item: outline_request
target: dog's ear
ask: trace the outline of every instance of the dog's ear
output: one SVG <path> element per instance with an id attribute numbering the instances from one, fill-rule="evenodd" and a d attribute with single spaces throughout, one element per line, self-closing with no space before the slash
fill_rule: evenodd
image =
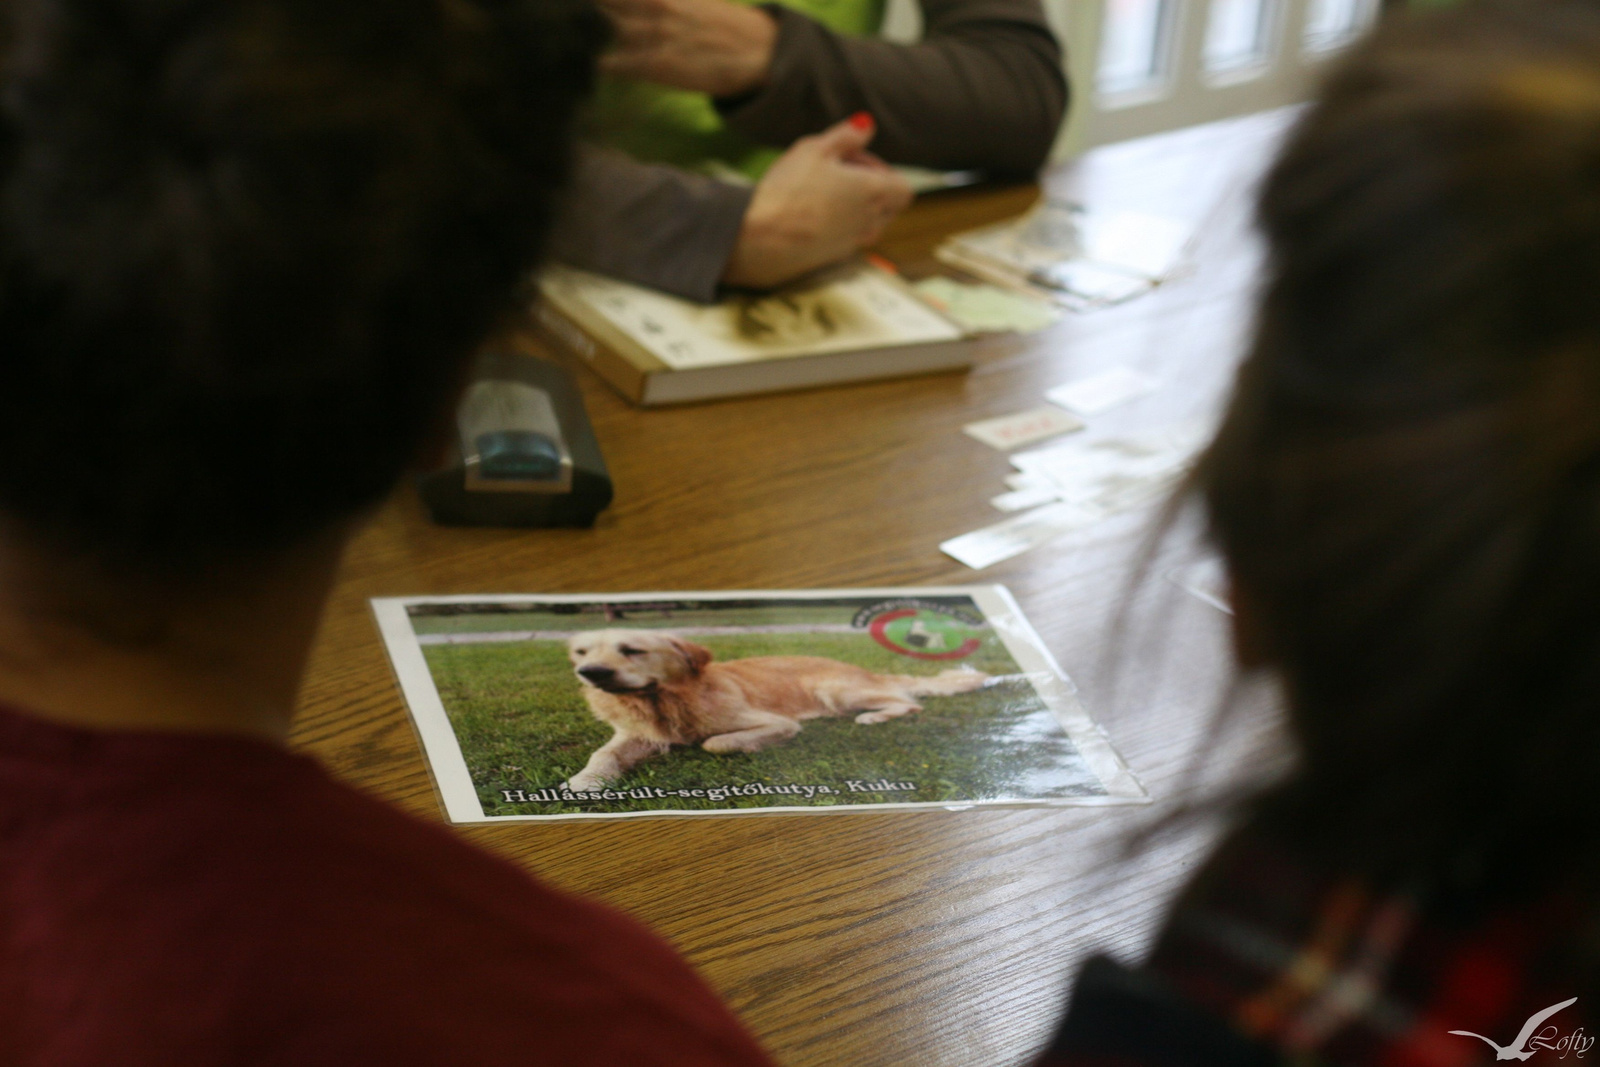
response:
<path id="1" fill-rule="evenodd" d="M 702 645 L 679 638 L 674 638 L 673 643 L 676 649 L 685 661 L 688 672 L 691 676 L 700 674 L 713 658 L 712 652 Z"/>

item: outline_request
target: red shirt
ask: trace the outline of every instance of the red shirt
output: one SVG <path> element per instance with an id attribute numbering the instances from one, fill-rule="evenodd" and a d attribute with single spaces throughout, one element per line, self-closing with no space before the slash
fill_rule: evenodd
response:
<path id="1" fill-rule="evenodd" d="M 770 1061 L 718 1000 L 662 940 L 615 912 L 543 887 L 516 868 L 330 779 L 312 760 L 244 738 L 72 730 L 0 708 L 0 1065 L 7 1067 L 208 1067 L 214 1065 L 531 1067 L 535 1065 L 766 1065 Z"/>

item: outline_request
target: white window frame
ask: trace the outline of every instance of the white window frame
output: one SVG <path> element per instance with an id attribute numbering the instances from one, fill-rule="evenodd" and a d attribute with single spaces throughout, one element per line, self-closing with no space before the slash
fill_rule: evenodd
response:
<path id="1" fill-rule="evenodd" d="M 1308 99 L 1328 61 L 1343 48 L 1306 49 L 1303 38 L 1311 0 L 1269 0 L 1266 54 L 1261 63 L 1214 73 L 1205 71 L 1204 52 L 1211 0 L 1173 0 L 1163 44 L 1167 49 L 1160 80 L 1148 86 L 1108 97 L 1094 88 L 1105 0 L 1046 0 L 1046 11 L 1066 46 L 1073 96 L 1071 112 L 1054 154 L 1057 159 L 1075 155 L 1092 147 L 1292 104 Z M 1357 24 L 1364 28 L 1375 20 L 1379 0 L 1362 0 Z"/>

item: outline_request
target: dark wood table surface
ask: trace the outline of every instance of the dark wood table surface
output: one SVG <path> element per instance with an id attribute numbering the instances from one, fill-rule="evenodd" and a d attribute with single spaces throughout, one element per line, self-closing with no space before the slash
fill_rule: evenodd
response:
<path id="1" fill-rule="evenodd" d="M 1214 832 L 1209 821 L 1186 822 L 1129 850 L 1137 832 L 1223 782 L 1267 765 L 1276 749 L 1270 698 L 1247 699 L 1222 732 L 1211 726 L 1230 685 L 1225 616 L 1162 579 L 1166 568 L 1196 552 L 1190 523 L 1150 551 L 1151 511 L 1122 515 L 979 573 L 939 553 L 939 541 L 1001 519 L 986 501 L 1003 490 L 1007 457 L 961 434 L 964 423 L 1036 406 L 1049 386 L 1119 365 L 1163 380 L 1159 392 L 1091 420 L 1089 433 L 1116 435 L 1213 415 L 1241 350 L 1259 255 L 1248 225 L 1251 188 L 1286 119 L 1271 113 L 1105 148 L 1046 176 L 1046 187 L 1104 210 L 1134 209 L 1186 218 L 1199 227 L 1193 271 L 1121 307 L 1069 316 L 1045 332 L 1003 341 L 974 371 L 647 411 L 630 407 L 585 369 L 576 369 L 616 486 L 616 501 L 592 531 L 504 531 L 434 527 L 411 491 L 398 491 L 350 548 L 315 651 L 293 740 L 344 778 L 430 820 L 443 815 L 366 599 L 382 595 L 848 587 L 999 582 L 1008 586 L 1154 800 L 1152 806 L 642 819 L 467 827 L 463 834 L 561 886 L 597 896 L 655 926 L 687 955 L 783 1064 L 1025 1064 L 1058 1018 L 1071 974 L 1088 952 L 1136 957 L 1156 930 L 1164 902 L 1193 869 Z M 895 224 L 878 249 L 914 278 L 936 270 L 931 248 L 944 234 L 1021 213 L 1040 193 L 1035 185 L 945 192 L 924 199 Z"/>

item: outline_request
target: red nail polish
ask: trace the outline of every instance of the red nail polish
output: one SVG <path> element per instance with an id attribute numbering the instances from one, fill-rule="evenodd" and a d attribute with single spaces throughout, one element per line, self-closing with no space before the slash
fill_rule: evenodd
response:
<path id="1" fill-rule="evenodd" d="M 867 111 L 858 111 L 849 118 L 850 125 L 858 130 L 865 131 L 873 129 L 875 125 L 874 119 Z"/>

